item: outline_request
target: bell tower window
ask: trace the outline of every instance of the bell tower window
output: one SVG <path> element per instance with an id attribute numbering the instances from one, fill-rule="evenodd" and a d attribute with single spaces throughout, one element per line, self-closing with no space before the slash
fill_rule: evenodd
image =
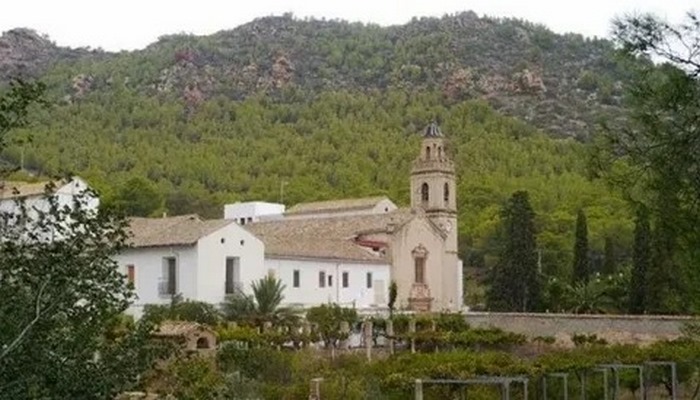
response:
<path id="1" fill-rule="evenodd" d="M 429 186 L 427 183 L 423 183 L 421 186 L 421 200 L 423 203 L 427 203 L 429 200 Z"/>
<path id="2" fill-rule="evenodd" d="M 428 145 L 426 148 L 426 160 L 430 160 L 431 158 L 431 149 Z"/>
<path id="3" fill-rule="evenodd" d="M 449 185 L 450 184 L 446 183 L 444 185 L 444 199 L 445 205 L 449 205 L 450 193 Z"/>

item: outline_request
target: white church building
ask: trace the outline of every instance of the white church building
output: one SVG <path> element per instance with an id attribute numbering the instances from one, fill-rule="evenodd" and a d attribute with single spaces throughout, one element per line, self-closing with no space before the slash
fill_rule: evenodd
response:
<path id="1" fill-rule="evenodd" d="M 397 307 L 417 311 L 460 310 L 463 304 L 462 287 L 462 265 L 457 254 L 457 235 L 456 184 L 454 166 L 446 150 L 444 138 L 437 124 L 431 124 L 425 129 L 419 154 L 413 164 L 410 178 L 411 206 L 405 209 L 399 208 L 386 197 L 336 200 L 298 204 L 277 217 L 270 215 L 245 214 L 244 210 L 251 209 L 247 202 L 227 206 L 227 212 L 246 222 L 245 227 L 265 244 L 265 270 L 274 272 L 286 286 L 285 300 L 289 305 L 310 306 L 328 302 L 359 308 L 387 308 L 390 281 L 397 284 Z"/>
<path id="2" fill-rule="evenodd" d="M 177 293 L 184 298 L 218 304 L 239 288 L 250 295 L 252 283 L 268 274 L 278 277 L 285 284 L 284 303 L 289 306 L 308 307 L 330 302 L 360 309 L 386 309 L 392 280 L 397 286 L 397 308 L 418 311 L 460 310 L 462 306 L 462 266 L 457 254 L 457 232 L 456 187 L 454 166 L 446 150 L 443 136 L 437 125 L 431 124 L 424 130 L 422 144 L 410 174 L 411 204 L 409 208 L 399 208 L 387 197 L 336 200 L 298 204 L 286 210 L 284 205 L 264 202 L 226 204 L 222 220 L 203 220 L 196 216 L 184 216 L 161 218 L 132 218 L 130 225 L 133 246 L 120 254 L 117 261 L 126 278 L 134 285 L 138 299 L 132 308 L 132 313 L 139 314 L 145 304 L 165 304 Z"/>

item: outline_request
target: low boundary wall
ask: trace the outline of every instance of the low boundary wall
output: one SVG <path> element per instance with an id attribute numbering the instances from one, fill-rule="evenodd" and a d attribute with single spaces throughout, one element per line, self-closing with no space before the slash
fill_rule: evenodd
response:
<path id="1" fill-rule="evenodd" d="M 523 334 L 530 338 L 541 336 L 550 336 L 555 338 L 560 345 L 572 345 L 571 339 L 574 334 L 596 335 L 611 343 L 634 344 L 645 344 L 661 340 L 677 339 L 681 334 L 681 329 L 684 323 L 695 320 L 692 316 L 626 315 L 596 315 L 574 314 L 520 313 L 467 312 L 465 317 L 470 326 L 481 328 L 495 327 L 507 331 Z"/>

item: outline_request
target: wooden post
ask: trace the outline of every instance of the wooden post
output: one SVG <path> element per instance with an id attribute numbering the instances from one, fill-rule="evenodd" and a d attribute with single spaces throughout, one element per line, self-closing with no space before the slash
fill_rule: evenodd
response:
<path id="1" fill-rule="evenodd" d="M 390 354 L 390 355 L 394 355 L 394 340 L 393 338 L 394 334 L 393 321 L 392 319 L 388 319 L 387 321 L 386 319 L 386 333 L 389 338 L 388 339 L 388 343 Z"/>
<path id="2" fill-rule="evenodd" d="M 372 337 L 373 324 L 371 320 L 365 320 L 364 325 L 364 336 L 366 351 L 367 359 L 369 363 L 371 360 L 371 353 L 373 344 Z"/>
<path id="3" fill-rule="evenodd" d="M 409 321 L 409 333 L 411 337 L 410 341 L 411 353 L 415 354 L 416 350 L 415 345 L 415 341 L 414 336 L 416 332 L 416 322 L 415 318 L 411 318 Z"/>
<path id="4" fill-rule="evenodd" d="M 423 400 L 423 391 L 422 380 L 420 379 L 416 379 L 415 382 L 415 400 Z"/>

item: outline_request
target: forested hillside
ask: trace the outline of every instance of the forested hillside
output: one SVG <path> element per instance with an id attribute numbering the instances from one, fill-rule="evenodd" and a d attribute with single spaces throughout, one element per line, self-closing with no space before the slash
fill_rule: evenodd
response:
<path id="1" fill-rule="evenodd" d="M 578 208 L 587 210 L 591 235 L 592 260 L 601 260 L 605 241 L 616 249 L 616 259 L 624 260 L 630 248 L 632 221 L 622 196 L 589 173 L 587 142 L 601 119 L 612 123 L 621 116 L 619 85 L 625 74 L 613 57 L 611 43 L 572 35 L 556 35 L 545 28 L 522 21 L 479 18 L 471 12 L 447 17 L 417 19 L 403 26 L 383 27 L 334 21 L 297 20 L 289 16 L 264 18 L 208 37 L 169 35 L 141 51 L 117 53 L 59 48 L 46 39 L 19 30 L 0 37 L 0 50 L 13 56 L 0 58 L 2 78 L 19 75 L 38 78 L 47 84 L 50 106 L 34 110 L 32 126 L 13 132 L 2 158 L 38 176 L 72 172 L 85 178 L 100 191 L 106 205 L 119 207 L 141 215 L 196 213 L 209 217 L 220 217 L 223 204 L 239 200 L 283 201 L 287 204 L 320 199 L 386 194 L 402 205 L 407 205 L 410 164 L 416 155 L 421 128 L 436 119 L 450 140 L 459 175 L 458 199 L 462 256 L 472 265 L 490 265 L 499 250 L 500 207 L 515 190 L 529 190 L 538 219 L 538 234 L 543 272 L 561 277 L 570 275 L 574 225 Z M 24 57 L 27 45 L 44 57 Z"/>
<path id="2" fill-rule="evenodd" d="M 480 18 L 472 11 L 439 18 L 420 18 L 399 26 L 383 27 L 338 21 L 294 19 L 291 15 L 258 19 L 234 29 L 207 36 L 174 35 L 165 37 L 141 51 L 115 53 L 59 48 L 45 38 L 24 30 L 7 31 L 0 40 L 0 80 L 15 72 L 42 77 L 60 98 L 75 102 L 92 92 L 102 93 L 125 89 L 151 97 L 181 101 L 193 109 L 204 100 L 219 96 L 239 100 L 255 93 L 277 94 L 290 90 L 302 91 L 304 97 L 310 97 L 322 91 L 338 89 L 368 91 L 392 88 L 415 91 L 436 90 L 448 105 L 465 99 L 485 99 L 500 112 L 519 117 L 552 134 L 560 136 L 588 136 L 598 119 L 617 117 L 621 83 L 625 75 L 613 56 L 611 42 L 574 34 L 558 35 L 541 26 L 520 20 Z"/>

